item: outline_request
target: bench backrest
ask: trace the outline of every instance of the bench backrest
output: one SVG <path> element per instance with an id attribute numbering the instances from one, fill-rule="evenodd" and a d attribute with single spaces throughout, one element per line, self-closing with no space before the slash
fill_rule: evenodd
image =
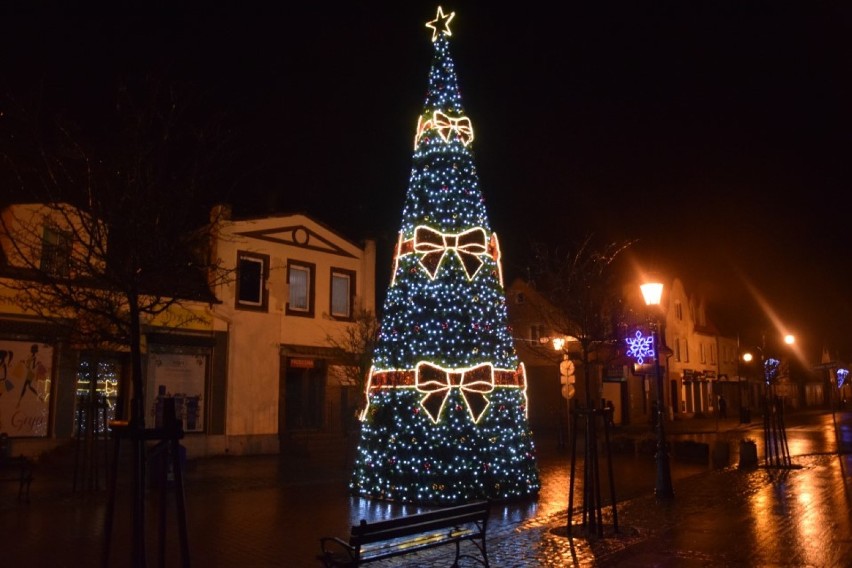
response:
<path id="1" fill-rule="evenodd" d="M 481 523 L 481 529 L 485 528 L 489 514 L 490 505 L 488 501 L 478 501 L 471 503 L 418 513 L 402 517 L 370 523 L 363 519 L 360 524 L 351 526 L 350 545 L 357 546 L 416 534 L 453 526 Z"/>

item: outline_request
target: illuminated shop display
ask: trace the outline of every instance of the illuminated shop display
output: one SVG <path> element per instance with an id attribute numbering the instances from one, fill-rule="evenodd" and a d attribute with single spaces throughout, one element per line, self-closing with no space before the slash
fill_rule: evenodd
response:
<path id="1" fill-rule="evenodd" d="M 413 162 L 394 259 L 393 273 L 383 309 L 381 327 L 366 390 L 358 452 L 350 486 L 353 493 L 369 497 L 425 504 L 456 503 L 480 498 L 511 499 L 537 495 L 540 485 L 533 441 L 527 418 L 526 373 L 516 354 L 509 326 L 497 235 L 491 230 L 472 153 L 473 127 L 462 108 L 455 69 L 449 52 L 450 22 L 454 16 L 439 9 L 436 19 L 426 25 L 433 30 L 433 57 L 425 106 L 417 122 Z"/>

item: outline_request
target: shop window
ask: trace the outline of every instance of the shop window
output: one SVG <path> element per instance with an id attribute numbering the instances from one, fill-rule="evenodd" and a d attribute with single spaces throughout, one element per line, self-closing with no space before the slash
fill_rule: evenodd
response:
<path id="1" fill-rule="evenodd" d="M 290 315 L 313 317 L 314 313 L 314 279 L 315 265 L 308 263 L 303 263 L 295 261 L 290 261 L 288 265 L 288 280 L 289 292 L 288 296 L 289 300 L 287 304 L 286 313 Z"/>
<path id="2" fill-rule="evenodd" d="M 174 399 L 176 418 L 182 422 L 184 432 L 203 432 L 206 427 L 207 402 L 206 398 L 209 361 L 209 352 L 203 348 L 163 347 L 152 348 L 148 361 L 148 378 L 146 392 L 146 424 L 162 428 L 164 416 L 165 400 Z"/>
<path id="3" fill-rule="evenodd" d="M 119 382 L 121 370 L 120 362 L 115 358 L 82 357 L 77 370 L 76 393 L 75 436 L 102 435 L 107 433 L 109 422 L 116 419 L 119 390 Z"/>
<path id="4" fill-rule="evenodd" d="M 52 345 L 27 341 L 12 341 L 0 340 L 0 431 L 11 437 L 43 437 L 48 435 L 51 421 L 51 403 L 54 349 Z"/>
<path id="5" fill-rule="evenodd" d="M 332 317 L 339 319 L 352 319 L 352 302 L 355 279 L 355 272 L 341 269 L 331 268 L 331 288 L 330 309 Z"/>
<path id="6" fill-rule="evenodd" d="M 237 272 L 236 308 L 262 311 L 266 311 L 268 304 L 268 294 L 266 286 L 266 279 L 268 274 L 269 256 L 245 252 L 238 252 Z"/>

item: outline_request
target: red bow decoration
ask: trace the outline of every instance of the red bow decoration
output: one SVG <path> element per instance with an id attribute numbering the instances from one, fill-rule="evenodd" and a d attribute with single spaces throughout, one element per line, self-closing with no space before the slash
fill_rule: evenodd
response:
<path id="1" fill-rule="evenodd" d="M 414 238 L 414 252 L 422 254 L 420 263 L 430 276 L 434 279 L 440 265 L 448 251 L 453 251 L 461 261 L 468 278 L 472 279 L 484 262 L 480 257 L 488 252 L 488 243 L 484 229 L 480 228 L 470 229 L 459 234 L 445 234 L 428 227 L 421 226 L 416 228 Z"/>
<path id="2" fill-rule="evenodd" d="M 420 404 L 436 424 L 452 388 L 459 388 L 474 422 L 478 422 L 490 403 L 485 395 L 494 390 L 494 370 L 491 364 L 485 363 L 465 370 L 449 370 L 431 364 L 427 362 L 419 362 L 415 370 L 415 385 L 417 390 L 425 394 Z"/>

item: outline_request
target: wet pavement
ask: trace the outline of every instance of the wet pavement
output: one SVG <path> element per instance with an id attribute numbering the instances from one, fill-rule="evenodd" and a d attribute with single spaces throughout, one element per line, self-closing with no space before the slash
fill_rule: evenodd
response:
<path id="1" fill-rule="evenodd" d="M 789 413 L 786 430 L 792 468 L 764 467 L 761 417 L 746 425 L 734 420 L 696 419 L 667 422 L 667 436 L 672 448 L 671 467 L 675 498 L 668 502 L 653 497 L 656 469 L 653 453 L 653 436 L 648 425 L 616 427 L 613 434 L 613 469 L 617 504 L 612 508 L 605 459 L 601 468 L 604 501 L 602 535 L 587 536 L 580 518 L 582 462 L 578 464 L 571 538 L 566 535 L 570 455 L 550 437 L 536 437 L 543 488 L 538 500 L 494 505 L 488 529 L 487 552 L 494 567 L 620 566 L 629 567 L 668 566 L 848 566 L 852 555 L 852 479 L 852 413 Z M 347 493 L 348 467 L 342 460 L 338 467 L 318 468 L 309 462 L 264 455 L 199 459 L 187 462 L 185 487 L 190 565 L 210 567 L 318 567 L 319 536 L 346 536 L 350 525 L 362 518 L 377 519 L 418 511 L 418 507 L 352 497 Z M 4 565 L 101 566 L 108 495 L 102 480 L 97 488 L 73 491 L 68 471 L 38 468 L 29 504 L 17 502 L 15 484 L 0 485 L 0 555 Z M 109 566 L 130 566 L 131 496 L 125 475 L 118 489 Z M 174 492 L 168 492 L 165 520 L 164 566 L 182 565 Z M 146 516 L 147 566 L 159 566 L 159 491 L 148 491 Z M 443 547 L 407 558 L 381 562 L 375 566 L 443 567 L 452 564 L 453 548 Z M 755 441 L 759 465 L 739 467 L 740 441 Z"/>

